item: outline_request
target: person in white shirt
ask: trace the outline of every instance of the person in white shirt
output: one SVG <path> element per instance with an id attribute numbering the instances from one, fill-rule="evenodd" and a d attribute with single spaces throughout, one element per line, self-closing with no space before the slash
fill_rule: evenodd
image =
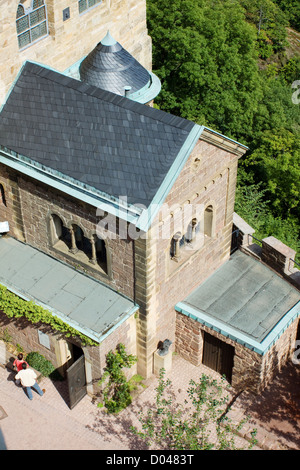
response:
<path id="1" fill-rule="evenodd" d="M 35 372 L 27 367 L 27 363 L 25 361 L 22 365 L 22 368 L 15 377 L 15 381 L 16 380 L 20 379 L 22 385 L 25 389 L 27 393 L 29 399 L 32 400 L 33 398 L 32 392 L 31 388 L 32 388 L 38 392 L 41 396 L 45 393 L 45 389 L 41 390 L 41 389 L 36 381 L 37 376 Z"/>

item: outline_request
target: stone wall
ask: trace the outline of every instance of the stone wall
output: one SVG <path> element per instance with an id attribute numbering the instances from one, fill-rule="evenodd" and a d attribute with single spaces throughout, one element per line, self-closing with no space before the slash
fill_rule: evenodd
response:
<path id="1" fill-rule="evenodd" d="M 293 322 L 283 333 L 272 347 L 263 356 L 257 353 L 232 340 L 204 325 L 180 313 L 177 313 L 176 320 L 176 350 L 183 358 L 197 366 L 202 365 L 203 343 L 203 332 L 207 332 L 222 341 L 234 347 L 234 363 L 232 373 L 232 385 L 237 392 L 246 389 L 258 393 L 264 389 L 274 378 L 281 370 L 284 365 L 290 360 L 295 348 L 296 334 L 297 336 L 298 319 Z"/>
<path id="2" fill-rule="evenodd" d="M 152 59 L 151 40 L 147 33 L 146 20 L 146 0 L 105 0 L 80 15 L 78 9 L 78 0 L 70 0 L 66 3 L 62 0 L 46 0 L 49 30 L 49 35 L 33 44 L 23 50 L 19 50 L 16 29 L 16 13 L 19 0 L 0 0 L 1 14 L 0 36 L 1 50 L 0 55 L 1 59 L 0 84 L 0 103 L 3 102 L 24 61 L 33 61 L 50 66 L 62 72 L 87 55 L 104 37 L 109 29 L 113 37 L 139 61 L 149 70 L 151 70 Z M 70 7 L 70 18 L 63 22 L 63 9 Z M 25 6 L 30 6 L 30 0 L 26 0 Z"/>
<path id="3" fill-rule="evenodd" d="M 254 236 L 255 230 L 246 223 L 238 214 L 234 213 L 233 218 L 233 229 L 238 231 L 238 236 L 237 245 L 240 250 L 260 260 L 267 265 L 300 291 L 300 272 L 295 264 L 296 252 L 276 238 L 272 236 L 267 237 L 260 241 L 262 246 L 258 245 L 259 241 Z"/>
<path id="4" fill-rule="evenodd" d="M 135 243 L 139 247 L 138 260 L 136 255 L 136 302 L 140 307 L 139 332 L 138 339 L 139 365 L 142 375 L 149 375 L 152 369 L 153 356 L 159 342 L 169 338 L 173 343 L 172 351 L 175 347 L 175 305 L 181 301 L 222 264 L 229 258 L 230 252 L 233 210 L 238 156 L 212 144 L 199 140 L 178 178 L 167 197 L 163 206 L 156 218 L 146 241 Z M 200 232 L 199 245 L 195 244 L 194 249 L 186 251 L 178 262 L 170 259 L 170 244 L 172 236 L 179 230 L 184 234 L 192 215 L 183 220 L 183 214 L 188 206 L 195 209 L 200 223 Z M 203 229 L 205 209 L 210 205 L 213 209 L 213 227 L 211 236 L 204 235 Z"/>
<path id="5" fill-rule="evenodd" d="M 82 264 L 80 258 L 61 251 L 52 246 L 50 232 L 51 213 L 58 215 L 64 222 L 68 226 L 75 224 L 81 228 L 87 238 L 96 233 L 97 225 L 96 208 L 67 196 L 62 193 L 24 176 L 18 175 L 12 170 L 5 169 L 4 165 L 0 165 L 0 183 L 5 188 L 6 206 L 0 204 L 0 221 L 8 220 L 10 225 L 10 235 L 57 258 L 62 260 L 101 281 L 133 299 L 134 295 L 134 258 L 132 241 L 113 237 L 105 239 L 105 234 L 102 229 L 106 247 L 108 270 L 107 274 L 89 263 Z M 97 233 L 102 232 L 99 227 Z"/>

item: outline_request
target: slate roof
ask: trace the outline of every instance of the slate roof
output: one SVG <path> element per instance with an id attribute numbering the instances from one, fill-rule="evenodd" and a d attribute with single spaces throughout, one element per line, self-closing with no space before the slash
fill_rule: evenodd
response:
<path id="1" fill-rule="evenodd" d="M 115 40 L 108 33 L 104 39 L 94 48 L 82 62 L 80 66 L 80 76 L 81 80 L 103 89 L 124 96 L 125 94 L 124 89 L 127 85 L 131 87 L 130 94 L 140 90 L 147 85 L 150 86 L 151 82 L 151 77 L 148 71 L 127 51 Z"/>
<path id="2" fill-rule="evenodd" d="M 87 276 L 71 267 L 32 247 L 12 238 L 4 238 L 0 239 L 0 282 L 13 292 L 27 300 L 31 300 L 45 308 L 57 316 L 63 321 L 99 343 L 120 324 L 136 311 L 138 307 L 133 301 L 104 285 L 100 282 Z"/>
<path id="3" fill-rule="evenodd" d="M 26 62 L 2 110 L 0 117 L 0 144 L 5 147 L 47 167 L 114 197 L 126 196 L 129 204 L 142 204 L 148 207 L 194 127 L 194 123 L 84 83 L 33 63 Z"/>
<path id="4" fill-rule="evenodd" d="M 300 296 L 299 291 L 262 263 L 238 250 L 233 254 L 231 258 L 189 295 L 184 301 L 177 304 L 176 309 L 200 322 L 205 324 L 227 336 L 257 350 L 259 352 L 264 351 L 264 347 L 271 344 L 269 338 L 273 339 L 288 327 L 288 322 L 294 319 L 294 315 L 289 318 L 288 313 L 295 307 L 295 315 L 300 315 Z"/>

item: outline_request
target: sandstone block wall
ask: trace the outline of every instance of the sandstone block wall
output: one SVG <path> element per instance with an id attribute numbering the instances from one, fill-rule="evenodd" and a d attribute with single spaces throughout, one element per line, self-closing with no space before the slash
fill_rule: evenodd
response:
<path id="1" fill-rule="evenodd" d="M 177 313 L 176 318 L 176 351 L 187 360 L 197 366 L 202 363 L 203 345 L 203 332 L 207 332 L 222 341 L 234 347 L 234 363 L 232 373 L 232 386 L 238 391 L 247 389 L 257 393 L 265 388 L 281 370 L 284 365 L 290 360 L 295 349 L 295 345 L 298 323 L 298 319 L 293 322 L 285 331 L 271 348 L 263 356 L 232 340 L 192 319 L 182 314 Z"/>
<path id="2" fill-rule="evenodd" d="M 150 71 L 152 60 L 151 40 L 147 33 L 146 20 L 146 0 L 105 0 L 80 15 L 78 9 L 78 0 L 69 0 L 66 5 L 65 0 L 44 0 L 47 7 L 49 35 L 33 44 L 23 50 L 19 50 L 16 29 L 16 14 L 19 0 L 0 0 L 1 15 L 0 34 L 1 49 L 0 54 L 1 63 L 0 78 L 0 103 L 3 102 L 22 65 L 26 60 L 33 61 L 50 66 L 62 72 L 87 55 L 106 34 L 108 30 L 116 40 Z M 63 9 L 70 7 L 70 18 L 63 22 Z M 25 0 L 24 6 L 30 6 L 30 0 Z"/>
<path id="3" fill-rule="evenodd" d="M 149 374 L 152 367 L 153 355 L 157 348 L 158 343 L 168 338 L 173 342 L 171 349 L 175 351 L 175 326 L 176 314 L 174 308 L 177 302 L 181 301 L 222 264 L 228 259 L 230 253 L 232 222 L 238 156 L 200 140 L 192 153 L 178 178 L 167 197 L 163 207 L 158 214 L 148 235 L 148 239 L 143 244 L 139 241 L 141 266 L 136 261 L 136 301 L 140 307 L 138 344 L 139 352 L 139 366 L 142 374 Z M 195 249 L 185 254 L 178 263 L 170 259 L 170 244 L 172 236 L 179 230 L 184 233 L 191 218 L 182 223 L 185 206 L 192 206 L 199 211 L 200 231 L 203 230 L 203 217 L 205 208 L 213 206 L 213 231 L 212 236 L 202 236 L 202 243 Z"/>

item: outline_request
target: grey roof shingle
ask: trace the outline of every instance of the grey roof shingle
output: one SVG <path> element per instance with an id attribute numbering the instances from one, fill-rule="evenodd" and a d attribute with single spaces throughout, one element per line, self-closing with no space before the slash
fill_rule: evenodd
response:
<path id="1" fill-rule="evenodd" d="M 84 83 L 33 63 L 26 62 L 0 114 L 0 145 L 16 152 L 65 175 L 114 197 L 126 196 L 129 204 L 139 203 L 148 207 L 193 127 L 194 123 Z"/>
<path id="2" fill-rule="evenodd" d="M 125 92 L 124 89 L 127 85 L 131 87 L 130 94 L 138 91 L 150 83 L 151 77 L 149 73 L 135 58 L 110 36 L 111 41 L 108 44 L 105 40 L 98 43 L 97 45 L 82 62 L 80 66 L 80 76 L 81 80 L 108 91 L 124 96 Z"/>

